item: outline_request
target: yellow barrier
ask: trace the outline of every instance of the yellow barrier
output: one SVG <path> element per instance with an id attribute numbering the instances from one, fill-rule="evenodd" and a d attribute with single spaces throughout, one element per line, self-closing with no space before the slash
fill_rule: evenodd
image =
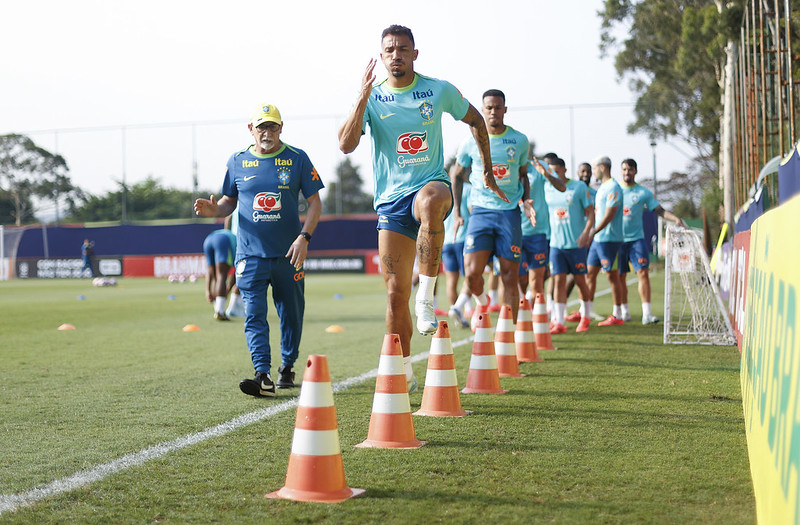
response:
<path id="1" fill-rule="evenodd" d="M 759 524 L 800 523 L 800 357 L 800 311 L 798 301 L 800 286 L 800 242 L 797 237 L 797 230 L 800 225 L 800 196 L 768 212 L 754 222 L 751 229 L 750 264 L 747 293 L 746 320 L 742 349 L 741 382 L 748 449 Z"/>

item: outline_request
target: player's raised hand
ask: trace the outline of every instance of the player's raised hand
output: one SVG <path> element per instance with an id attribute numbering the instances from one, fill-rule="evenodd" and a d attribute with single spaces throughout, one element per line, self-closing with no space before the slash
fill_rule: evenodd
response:
<path id="1" fill-rule="evenodd" d="M 538 159 L 537 157 L 533 156 L 533 160 L 530 161 L 531 163 L 534 167 L 540 174 L 544 175 L 546 174 L 548 170 L 541 163 Z"/>
<path id="2" fill-rule="evenodd" d="M 208 217 L 216 217 L 218 210 L 218 204 L 213 194 L 212 196 L 211 194 L 210 199 L 205 199 L 199 198 L 195 201 L 194 206 L 195 213 L 199 216 Z"/>
<path id="3" fill-rule="evenodd" d="M 492 171 L 491 167 L 487 168 L 489 169 L 484 169 L 483 175 L 484 183 L 484 187 L 490 190 L 498 196 L 502 200 L 507 203 L 511 202 L 505 194 L 503 190 L 498 187 L 496 180 Z"/>
<path id="4" fill-rule="evenodd" d="M 371 92 L 373 84 L 377 76 L 374 73 L 374 69 L 377 62 L 376 58 L 371 58 L 367 66 L 362 78 L 361 93 L 362 96 L 368 96 Z"/>

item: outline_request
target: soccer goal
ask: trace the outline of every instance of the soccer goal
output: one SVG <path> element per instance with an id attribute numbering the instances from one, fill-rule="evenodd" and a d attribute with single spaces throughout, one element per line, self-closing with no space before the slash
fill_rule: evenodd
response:
<path id="1" fill-rule="evenodd" d="M 666 242 L 664 325 L 663 340 L 665 344 L 697 344 L 736 345 L 736 340 L 715 279 L 711 271 L 708 258 L 702 246 L 700 236 L 693 230 L 671 226 L 667 229 Z"/>

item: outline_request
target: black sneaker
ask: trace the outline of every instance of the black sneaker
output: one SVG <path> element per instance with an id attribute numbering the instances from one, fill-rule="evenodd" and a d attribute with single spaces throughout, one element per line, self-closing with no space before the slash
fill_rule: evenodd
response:
<path id="1" fill-rule="evenodd" d="M 277 382 L 277 387 L 281 389 L 292 388 L 296 386 L 295 381 L 294 383 L 295 374 L 291 366 L 281 365 L 279 368 L 279 378 Z"/>
<path id="2" fill-rule="evenodd" d="M 256 372 L 254 379 L 245 379 L 241 381 L 239 385 L 242 392 L 249 395 L 257 397 L 275 397 L 275 386 L 271 378 L 269 373 L 263 372 Z"/>

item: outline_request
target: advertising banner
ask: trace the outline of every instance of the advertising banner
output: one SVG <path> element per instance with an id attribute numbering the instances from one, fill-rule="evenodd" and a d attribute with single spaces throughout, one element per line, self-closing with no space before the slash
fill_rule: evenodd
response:
<path id="1" fill-rule="evenodd" d="M 797 240 L 796 232 L 800 210 L 800 197 L 796 197 L 787 203 L 771 210 L 755 221 L 751 229 L 745 312 L 746 318 L 743 329 L 741 368 L 740 372 L 747 443 L 754 488 L 758 523 L 800 523 L 800 332 L 800 311 L 798 301 L 800 278 L 796 265 L 800 257 L 800 244 Z"/>

